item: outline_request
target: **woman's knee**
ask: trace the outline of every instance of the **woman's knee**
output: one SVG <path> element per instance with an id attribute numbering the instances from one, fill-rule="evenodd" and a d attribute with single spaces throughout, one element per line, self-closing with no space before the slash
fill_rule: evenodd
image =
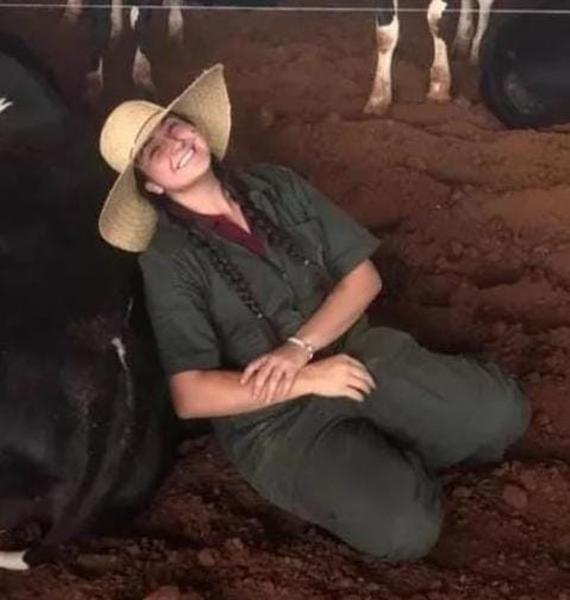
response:
<path id="1" fill-rule="evenodd" d="M 377 520 L 362 522 L 360 527 L 354 528 L 346 535 L 340 535 L 347 543 L 359 550 L 366 553 L 388 561 L 409 561 L 419 559 L 427 555 L 436 543 L 440 535 L 442 520 L 442 512 L 439 500 L 426 505 L 424 502 L 414 501 L 401 505 L 388 515 L 383 515 Z"/>
<path id="2" fill-rule="evenodd" d="M 512 378 L 503 375 L 504 379 L 503 385 L 499 393 L 493 398 L 493 402 L 489 407 L 489 414 L 484 417 L 490 434 L 488 445 L 497 449 L 501 453 L 511 444 L 522 437 L 528 426 L 530 418 L 530 405 L 527 397 L 517 382 Z"/>

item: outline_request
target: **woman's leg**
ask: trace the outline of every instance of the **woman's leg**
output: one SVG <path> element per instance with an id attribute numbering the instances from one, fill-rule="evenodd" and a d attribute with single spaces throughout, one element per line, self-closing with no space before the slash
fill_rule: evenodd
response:
<path id="1" fill-rule="evenodd" d="M 389 560 L 411 560 L 425 555 L 436 542 L 440 530 L 441 516 L 438 484 L 413 452 L 401 450 L 386 439 L 375 425 L 366 419 L 335 415 L 334 405 L 339 406 L 341 414 L 349 401 L 320 398 L 312 402 L 297 421 L 284 423 L 282 427 L 273 429 L 271 435 L 262 434 L 243 443 L 243 439 L 234 444 L 227 435 L 222 435 L 222 441 L 234 462 L 245 477 L 266 499 L 304 519 L 324 528 L 358 550 Z"/>
<path id="2" fill-rule="evenodd" d="M 368 354 L 369 358 L 362 358 L 377 379 L 378 389 L 360 406 L 364 415 L 369 417 L 387 434 L 394 437 L 419 453 L 430 467 L 436 469 L 462 462 L 482 462 L 500 460 L 506 448 L 523 434 L 529 422 L 529 409 L 528 402 L 514 378 L 508 377 L 495 365 L 470 358 L 434 353 L 422 347 L 408 334 L 387 328 L 372 329 L 365 349 L 362 345 L 354 352 L 357 357 Z M 373 337 L 382 338 L 381 351 L 370 357 L 369 347 Z M 390 347 L 398 347 L 397 353 L 390 353 Z"/>

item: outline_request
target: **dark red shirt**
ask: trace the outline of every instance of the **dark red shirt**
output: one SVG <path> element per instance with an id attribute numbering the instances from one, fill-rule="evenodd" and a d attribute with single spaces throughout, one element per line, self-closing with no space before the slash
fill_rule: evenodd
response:
<path id="1" fill-rule="evenodd" d="M 167 212 L 187 223 L 196 222 L 200 224 L 205 228 L 209 229 L 226 239 L 237 243 L 247 248 L 251 251 L 263 257 L 266 251 L 265 244 L 265 236 L 248 222 L 251 232 L 249 233 L 231 221 L 225 215 L 208 215 L 195 212 L 172 201 L 165 201 L 165 207 Z"/>
<path id="2" fill-rule="evenodd" d="M 225 215 L 206 215 L 197 213 L 193 213 L 193 218 L 205 227 L 210 229 L 226 239 L 238 243 L 247 248 L 251 251 L 261 256 L 265 255 L 265 237 L 259 232 L 248 222 L 251 232 L 249 233 L 238 225 L 229 220 Z"/>

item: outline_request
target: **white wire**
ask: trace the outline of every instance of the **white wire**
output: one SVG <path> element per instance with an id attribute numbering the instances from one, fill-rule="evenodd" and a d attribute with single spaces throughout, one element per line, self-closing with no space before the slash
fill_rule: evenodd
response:
<path id="1" fill-rule="evenodd" d="M 393 8 L 368 7 L 316 6 L 307 7 L 303 6 L 214 6 L 180 5 L 182 11 L 226 12 L 235 11 L 278 12 L 345 13 L 369 13 L 376 14 L 384 12 L 393 12 Z M 488 11 L 493 14 L 535 14 L 570 15 L 570 9 L 501 9 L 495 8 Z M 25 8 L 29 9 L 48 8 L 67 8 L 67 2 L 34 2 L 24 3 L 0 1 L 0 8 Z M 126 9 L 135 7 L 156 10 L 170 10 L 170 5 L 154 4 L 141 6 L 137 4 L 123 4 L 122 7 Z M 426 13 L 427 7 L 398 7 L 398 13 Z M 110 9 L 112 4 L 96 4 L 82 3 L 81 9 Z M 444 13 L 458 13 L 462 12 L 461 8 L 447 8 Z M 463 9 L 463 13 L 479 13 L 479 8 Z"/>

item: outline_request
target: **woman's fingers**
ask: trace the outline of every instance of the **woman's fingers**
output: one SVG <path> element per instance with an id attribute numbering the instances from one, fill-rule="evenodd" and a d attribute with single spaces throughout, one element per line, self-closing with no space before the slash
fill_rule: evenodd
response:
<path id="1" fill-rule="evenodd" d="M 262 402 L 265 404 L 272 404 L 274 400 L 276 392 L 277 387 L 280 383 L 284 377 L 285 373 L 281 370 L 274 369 L 270 376 L 268 378 L 265 385 L 265 389 L 263 391 L 263 395 Z"/>
<path id="2" fill-rule="evenodd" d="M 247 384 L 255 372 L 259 370 L 269 360 L 269 356 L 265 355 L 255 360 L 248 364 L 242 375 L 239 382 L 243 385 Z"/>
<path id="3" fill-rule="evenodd" d="M 365 365 L 356 359 L 349 357 L 349 361 L 351 365 L 354 369 L 353 374 L 363 377 L 369 384 L 374 390 L 377 386 L 377 385 L 374 379 Z"/>

